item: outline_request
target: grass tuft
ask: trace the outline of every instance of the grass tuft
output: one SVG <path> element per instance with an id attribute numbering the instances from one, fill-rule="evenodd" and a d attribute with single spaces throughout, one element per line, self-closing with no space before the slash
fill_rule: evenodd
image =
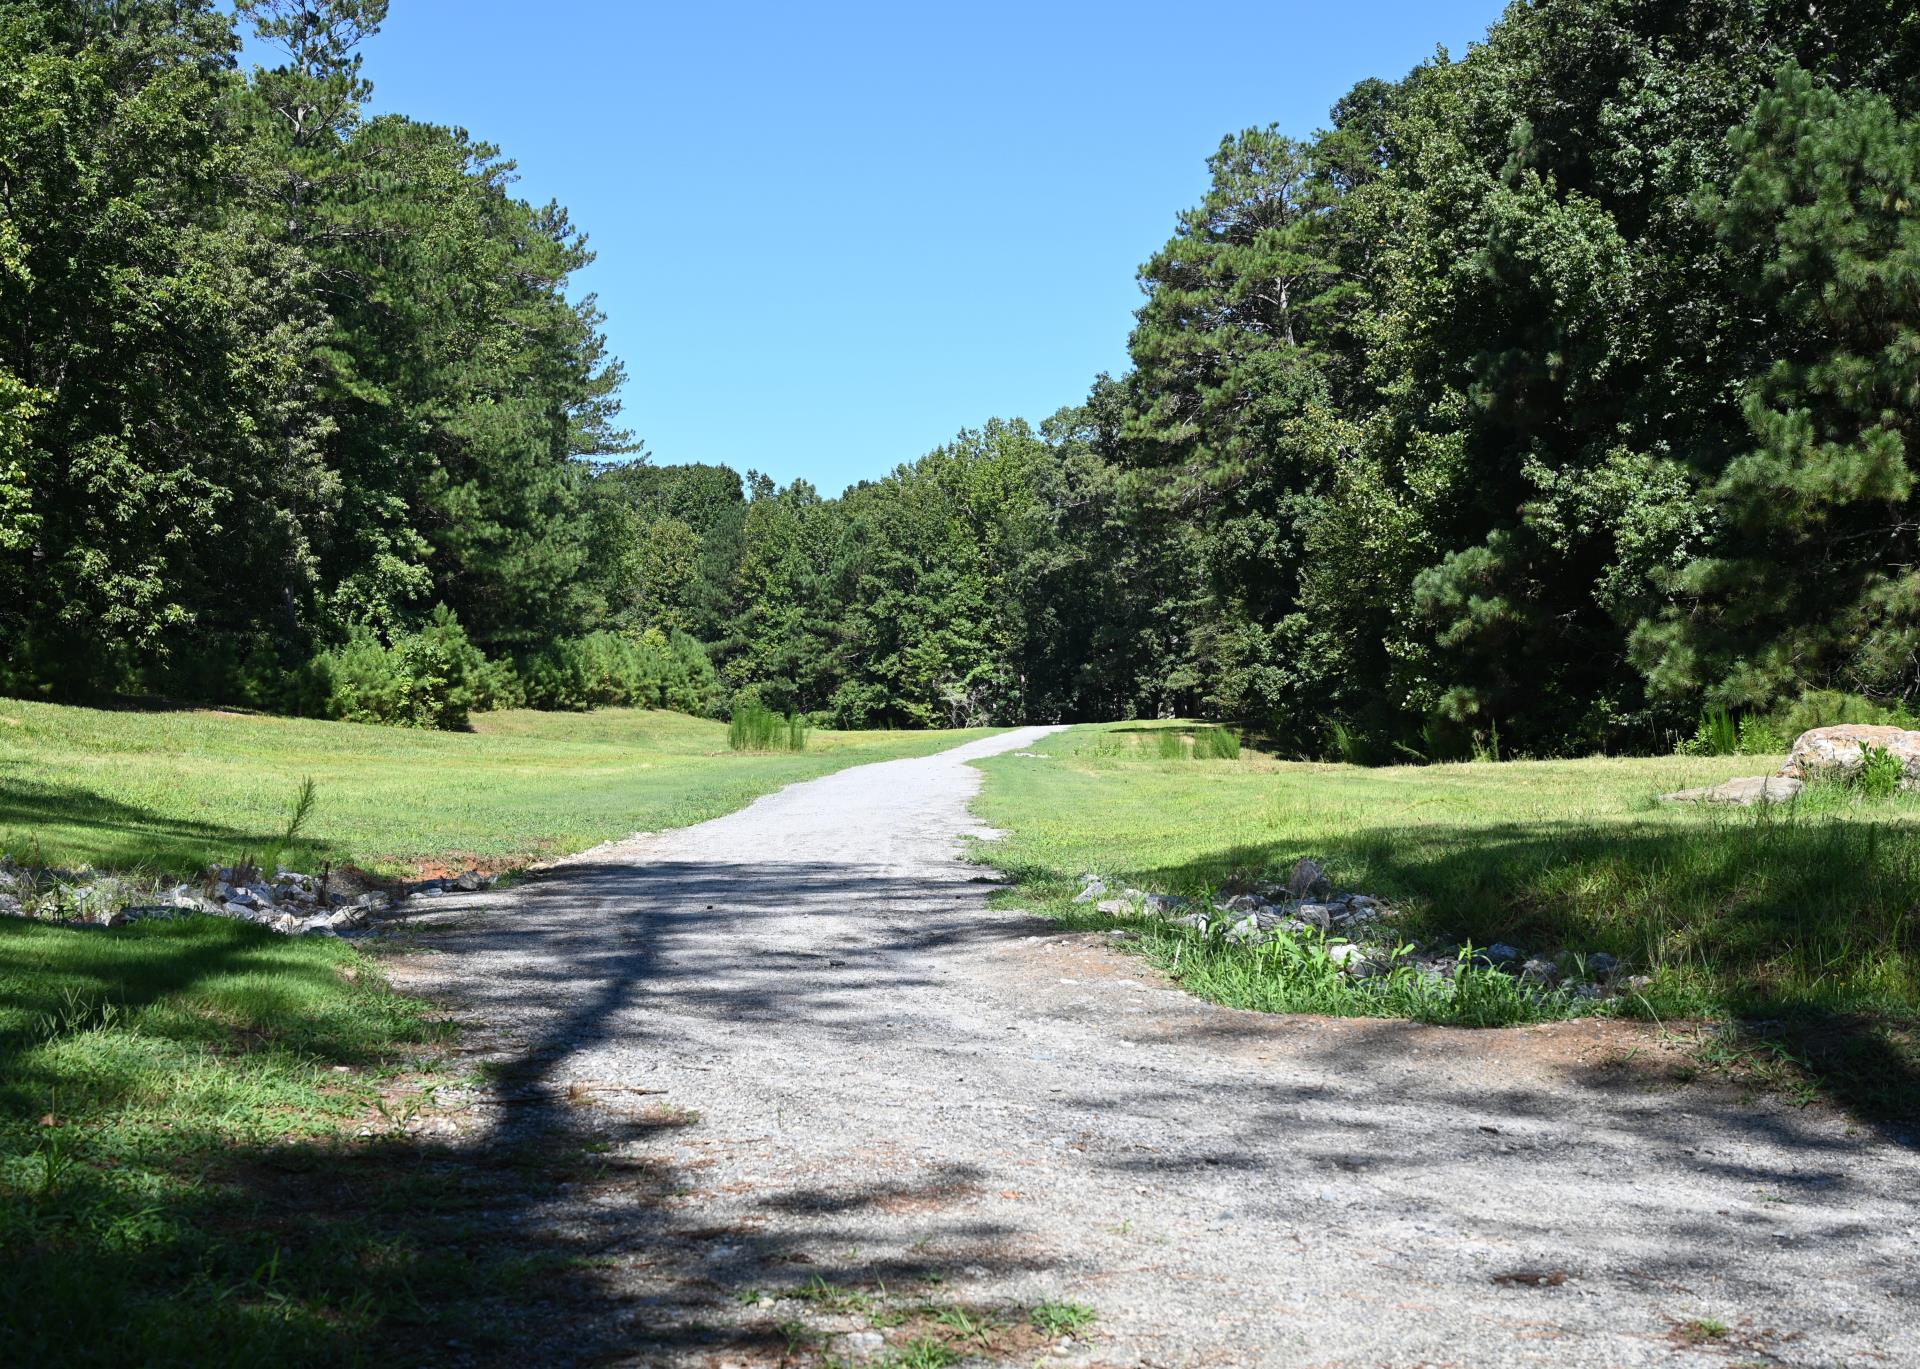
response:
<path id="1" fill-rule="evenodd" d="M 804 721 L 796 716 L 782 716 L 760 705 L 743 705 L 735 710 L 729 723 L 728 740 L 730 750 L 760 752 L 777 751 L 800 752 L 806 749 L 808 729 Z"/>
<path id="2" fill-rule="evenodd" d="M 1030 1319 L 1034 1327 L 1044 1334 L 1055 1337 L 1076 1334 L 1097 1321 L 1097 1314 L 1093 1308 L 1078 1303 L 1063 1301 L 1049 1301 L 1035 1306 L 1030 1313 Z"/>

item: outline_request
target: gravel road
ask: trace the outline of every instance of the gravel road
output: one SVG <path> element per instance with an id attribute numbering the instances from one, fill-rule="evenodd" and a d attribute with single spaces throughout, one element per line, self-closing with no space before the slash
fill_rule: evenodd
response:
<path id="1" fill-rule="evenodd" d="M 585 1149 L 600 1167 L 496 1213 L 501 1235 L 575 1253 L 572 1293 L 527 1309 L 555 1320 L 543 1359 L 654 1365 L 771 1365 L 877 1352 L 865 1310 L 822 1284 L 1001 1310 L 1007 1318 L 1049 1299 L 1088 1304 L 1099 1320 L 1067 1342 L 1003 1332 L 990 1358 L 1025 1365 L 1920 1365 L 1920 1154 L 1825 1112 L 1674 1081 L 1674 1055 L 1649 1031 L 1592 1023 L 1484 1032 L 1248 1014 L 1195 1002 L 1101 939 L 986 907 L 987 877 L 961 858 L 980 757 L 1028 746 L 1048 729 L 1025 728 L 927 758 L 872 764 L 787 789 L 726 818 L 598 849 L 518 888 L 442 900 L 410 925 L 425 954 L 401 957 L 400 981 L 452 999 L 499 1070 L 472 1144 Z M 914 1332 L 882 1326 L 881 1362 Z M 776 1296 L 814 1284 L 810 1302 Z"/>

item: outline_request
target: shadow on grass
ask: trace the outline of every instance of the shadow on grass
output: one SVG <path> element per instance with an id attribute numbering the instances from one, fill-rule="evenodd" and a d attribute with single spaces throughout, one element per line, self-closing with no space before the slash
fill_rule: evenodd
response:
<path id="1" fill-rule="evenodd" d="M 60 828 L 64 845 L 84 845 L 97 868 L 188 876 L 199 873 L 209 862 L 236 863 L 249 854 L 257 855 L 277 840 L 271 828 L 286 817 L 284 813 L 262 815 L 267 830 L 250 832 L 224 825 L 171 816 L 78 786 L 23 779 L 14 774 L 0 774 L 0 847 L 22 865 L 41 865 L 35 831 Z M 297 839 L 281 858 L 297 866 L 318 862 L 324 849 L 309 840 Z"/>
<path id="2" fill-rule="evenodd" d="M 1865 1120 L 1920 1125 L 1920 836 L 1904 825 L 1761 810 L 1716 815 L 1698 824 L 1538 822 L 1358 829 L 1311 849 L 1288 842 L 1231 845 L 1184 863 L 1102 872 L 1153 890 L 1186 893 L 1280 880 L 1301 855 L 1325 860 L 1338 887 L 1381 895 L 1400 906 L 1407 936 L 1423 942 L 1504 942 L 1547 954 L 1606 952 L 1657 978 L 1633 1008 L 1654 1017 L 1722 1018 L 1738 1028 L 1723 1054 L 1798 1071 Z M 1014 878 L 1057 896 L 1079 871 L 1012 865 Z M 1078 908 L 1075 925 L 1094 925 Z"/>
<path id="3" fill-rule="evenodd" d="M 809 982 L 825 956 L 756 955 L 749 982 L 717 988 L 711 965 L 678 945 L 724 892 L 740 922 L 784 914 L 793 899 L 845 889 L 846 869 L 772 865 L 653 868 L 645 910 L 579 919 L 579 910 L 634 899 L 631 867 L 570 867 L 565 880 L 518 890 L 514 916 L 488 920 L 469 945 L 537 944 L 547 956 L 498 1000 L 483 986 L 462 1008 L 484 1026 L 540 1011 L 537 1030 L 488 1070 L 457 1132 L 421 1135 L 401 1103 L 358 1119 L 376 1135 L 328 1140 L 283 1134 L 334 1069 L 405 1076 L 420 1066 L 421 1024 L 381 1019 L 379 1003 L 334 1001 L 353 957 L 334 943 L 292 942 L 248 925 L 208 919 L 99 933 L 0 921 L 0 1363 L 45 1365 L 574 1364 L 723 1353 L 763 1364 L 794 1363 L 785 1331 L 737 1310 L 741 1294 L 820 1281 L 852 1287 L 928 1288 L 960 1271 L 1037 1268 L 992 1222 L 957 1212 L 943 1220 L 941 1251 L 853 1252 L 834 1224 L 862 1209 L 935 1211 L 979 1176 L 948 1165 L 907 1182 L 833 1172 L 718 1226 L 692 1201 L 710 1180 L 675 1157 L 680 1132 L 699 1133 L 700 1118 L 675 1104 L 577 1093 L 568 1060 L 611 1040 L 637 1052 L 682 1048 L 670 1021 L 639 1029 L 632 1014 L 664 991 L 692 1015 L 859 1030 L 831 984 Z M 896 945 L 920 949 L 1009 932 L 954 920 L 896 931 Z M 920 979 L 908 971 L 891 976 L 862 1012 L 882 1014 Z M 910 901 L 919 885 L 876 881 L 879 898 Z M 236 1075 L 232 1098 L 193 1076 Z M 235 1110 L 261 1114 L 258 1136 L 232 1123 Z"/>

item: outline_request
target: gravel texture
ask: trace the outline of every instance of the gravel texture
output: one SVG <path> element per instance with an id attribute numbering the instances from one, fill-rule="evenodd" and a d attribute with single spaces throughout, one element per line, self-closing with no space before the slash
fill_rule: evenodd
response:
<path id="1" fill-rule="evenodd" d="M 599 1168 L 496 1214 L 501 1233 L 576 1255 L 570 1289 L 525 1310 L 554 1320 L 544 1360 L 711 1366 L 804 1363 L 815 1353 L 887 1356 L 907 1329 L 871 1328 L 859 1310 L 777 1297 L 813 1280 L 1019 1311 L 1051 1298 L 1090 1304 L 1100 1318 L 1082 1337 L 1001 1349 L 1008 1362 L 1095 1365 L 1920 1365 L 1920 1155 L 1832 1113 L 1675 1081 L 1676 1056 L 1645 1028 L 1594 1022 L 1483 1032 L 1248 1014 L 1196 1002 L 1096 935 L 1059 932 L 1018 912 L 987 909 L 988 876 L 961 858 L 978 757 L 1028 746 L 1049 729 L 1025 728 L 927 758 L 869 765 L 789 788 L 724 819 L 597 849 L 517 888 L 446 897 L 406 922 L 426 954 L 400 958 L 400 982 L 450 997 L 498 1068 L 467 1142 L 484 1150 L 587 1148 Z M 809 1352 L 796 1324 L 828 1337 Z"/>

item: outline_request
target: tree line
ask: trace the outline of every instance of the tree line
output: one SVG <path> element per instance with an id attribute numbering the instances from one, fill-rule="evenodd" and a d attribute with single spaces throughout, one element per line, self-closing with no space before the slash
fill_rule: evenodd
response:
<path id="1" fill-rule="evenodd" d="M 1910 453 L 1920 433 L 1920 15 L 1895 0 L 1541 0 L 1516 4 L 1469 53 L 1354 87 L 1310 139 L 1254 128 L 1222 140 L 1206 193 L 1142 267 L 1130 367 L 1037 426 L 998 419 L 837 498 L 724 468 L 630 461 L 595 304 L 567 297 L 588 249 L 562 209 L 515 200 L 508 161 L 459 130 L 366 115 L 357 45 L 385 12 L 378 0 L 252 0 L 239 14 L 289 54 L 280 68 L 240 74 L 232 22 L 204 2 L 0 3 L 0 683 L 13 690 L 134 690 L 450 726 L 471 706 L 641 701 L 718 712 L 741 700 L 846 726 L 1192 714 L 1241 722 L 1298 749 L 1368 759 L 1664 747 L 1707 706 L 1760 714 L 1820 696 L 1862 715 L 1904 708 L 1920 693 L 1920 540 Z"/>

